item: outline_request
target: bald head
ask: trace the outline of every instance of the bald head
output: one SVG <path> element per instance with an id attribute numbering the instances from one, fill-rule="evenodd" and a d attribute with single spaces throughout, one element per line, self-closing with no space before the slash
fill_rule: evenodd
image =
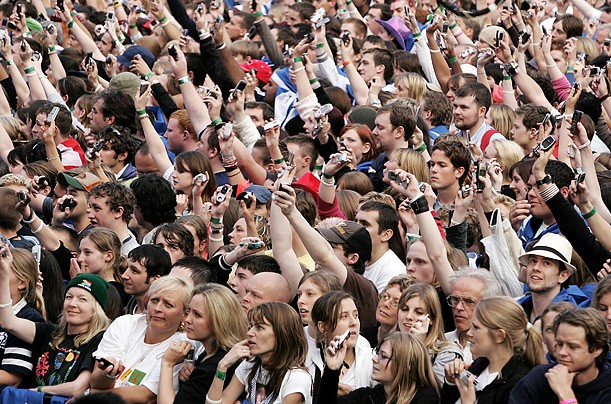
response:
<path id="1" fill-rule="evenodd" d="M 290 303 L 291 295 L 290 285 L 286 279 L 280 274 L 269 272 L 263 272 L 253 276 L 246 285 L 245 290 L 246 293 L 242 299 L 242 308 L 247 313 L 252 308 L 264 303 L 273 302 L 279 302 Z"/>

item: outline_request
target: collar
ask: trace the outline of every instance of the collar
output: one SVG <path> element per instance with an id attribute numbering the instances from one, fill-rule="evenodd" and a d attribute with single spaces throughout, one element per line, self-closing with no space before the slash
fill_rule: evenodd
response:
<path id="1" fill-rule="evenodd" d="M 22 298 L 19 302 L 12 306 L 13 313 L 16 315 L 27 305 L 27 301 L 26 303 L 25 298 Z"/>

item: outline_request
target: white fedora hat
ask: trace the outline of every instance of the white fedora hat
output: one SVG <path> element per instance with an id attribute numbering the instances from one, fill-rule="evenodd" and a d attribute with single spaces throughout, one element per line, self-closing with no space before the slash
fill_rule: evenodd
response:
<path id="1" fill-rule="evenodd" d="M 564 237 L 560 235 L 552 233 L 547 233 L 541 237 L 539 241 L 528 251 L 520 256 L 519 260 L 521 264 L 526 265 L 528 264 L 528 257 L 531 255 L 541 256 L 559 261 L 565 265 L 566 268 L 573 273 L 577 270 L 570 262 L 572 255 L 573 248 L 569 241 Z"/>

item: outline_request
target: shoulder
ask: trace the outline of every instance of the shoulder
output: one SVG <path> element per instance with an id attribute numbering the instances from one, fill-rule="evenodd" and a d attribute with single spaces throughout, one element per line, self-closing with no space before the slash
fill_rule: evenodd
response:
<path id="1" fill-rule="evenodd" d="M 439 403 L 439 396 L 437 392 L 433 387 L 429 386 L 419 386 L 412 400 L 412 403 Z"/>

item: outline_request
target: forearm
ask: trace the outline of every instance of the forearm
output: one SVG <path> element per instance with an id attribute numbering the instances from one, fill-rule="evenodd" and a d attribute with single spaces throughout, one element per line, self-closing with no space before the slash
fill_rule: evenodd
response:
<path id="1" fill-rule="evenodd" d="M 9 165 L 7 157 L 10 151 L 14 149 L 13 143 L 10 138 L 3 125 L 0 125 L 0 155 L 2 159 Z M 3 93 L 2 89 L 0 89 L 0 93 L 4 94 Z M 9 110 L 10 112 L 10 107 Z"/>
<path id="2" fill-rule="evenodd" d="M 354 97 L 356 101 L 357 105 L 366 105 L 367 99 L 368 98 L 369 90 L 366 82 L 358 72 L 356 66 L 350 61 L 345 61 L 344 63 L 345 71 L 347 75 L 353 90 Z"/>
<path id="3" fill-rule="evenodd" d="M 96 366 L 90 376 L 90 385 L 92 389 L 101 390 L 105 390 L 114 389 L 116 382 L 116 378 L 109 377 L 101 370 Z"/>
<path id="4" fill-rule="evenodd" d="M 49 394 L 53 395 L 57 395 L 69 397 L 73 397 L 81 395 L 85 392 L 89 385 L 89 377 L 90 373 L 88 370 L 84 370 L 75 381 L 60 384 L 51 386 L 46 386 L 42 387 L 42 391 Z"/>
<path id="5" fill-rule="evenodd" d="M 115 388 L 111 392 L 122 398 L 126 403 L 149 404 L 154 404 L 156 397 L 154 393 L 144 386 L 129 386 L 125 387 Z"/>
<path id="6" fill-rule="evenodd" d="M 514 110 L 518 108 L 518 104 L 515 95 L 515 91 L 514 91 L 511 78 L 507 81 L 504 77 L 502 84 L 503 90 L 503 104 L 509 107 Z"/>
<path id="7" fill-rule="evenodd" d="M 243 143 L 238 140 L 234 140 L 233 148 L 235 156 L 238 161 L 238 166 L 242 172 L 246 175 L 253 184 L 263 185 L 267 177 L 265 169 L 258 164 L 253 158 L 251 154 Z"/>
<path id="8" fill-rule="evenodd" d="M 301 56 L 303 57 L 294 58 L 294 64 L 295 84 L 297 88 L 298 96 L 299 100 L 303 100 L 312 95 L 315 96 L 311 86 L 309 82 L 305 67 L 301 59 L 304 57 L 307 57 L 307 55 Z"/>
<path id="9" fill-rule="evenodd" d="M 432 35 L 427 32 L 427 36 L 430 55 L 433 68 L 438 81 L 448 81 L 452 74 L 445 59 L 437 45 Z"/>
<path id="10" fill-rule="evenodd" d="M 59 172 L 63 172 L 64 168 L 54 140 L 50 135 L 49 138 L 44 141 L 45 149 L 47 157 L 47 161 Z"/>
<path id="11" fill-rule="evenodd" d="M 25 73 L 28 78 L 28 85 L 30 89 L 30 97 L 32 101 L 37 100 L 47 100 L 47 96 L 45 92 L 44 88 L 38 76 L 38 73 L 33 65 L 28 66 L 26 65 L 25 69 L 34 69 L 33 73 Z"/>
<path id="12" fill-rule="evenodd" d="M 245 75 L 244 72 L 231 53 L 229 49 L 229 45 L 226 45 L 224 48 L 219 50 L 219 54 L 222 65 L 226 76 L 232 85 L 236 85 L 239 81 L 244 79 Z"/>
<path id="13" fill-rule="evenodd" d="M 29 226 L 36 235 L 41 244 L 46 250 L 51 251 L 56 251 L 61 245 L 60 241 L 54 231 L 53 231 L 31 210 L 32 215 L 31 222 L 32 223 L 28 223 Z"/>
<path id="14" fill-rule="evenodd" d="M 105 57 L 97 47 L 96 42 L 82 29 L 78 20 L 74 19 L 74 24 L 69 28 L 70 32 L 74 37 L 77 41 L 81 47 L 83 52 L 93 52 L 93 58 L 97 60 L 105 60 Z"/>
<path id="15" fill-rule="evenodd" d="M 272 203 L 270 211 L 270 221 L 269 225 L 272 243 L 273 256 L 280 264 L 282 274 L 288 282 L 291 287 L 291 293 L 293 297 L 297 291 L 298 286 L 303 274 L 295 253 L 292 247 L 292 233 L 290 223 L 276 204 Z"/>
<path id="16" fill-rule="evenodd" d="M 180 84 L 180 89 L 183 96 L 184 103 L 196 133 L 202 133 L 200 132 L 210 125 L 211 121 L 207 108 L 199 96 L 194 86 L 190 80 L 187 80 Z"/>
<path id="17" fill-rule="evenodd" d="M 606 205 L 602 200 L 600 186 L 597 177 L 593 154 L 590 147 L 588 146 L 578 151 L 580 154 L 582 164 L 582 168 L 586 173 L 586 177 L 585 181 L 589 191 L 590 199 L 596 208 L 599 215 L 601 215 L 606 222 L 611 222 L 611 213 Z"/>
<path id="18" fill-rule="evenodd" d="M 451 291 L 449 280 L 450 275 L 454 272 L 447 258 L 447 252 L 442 238 L 436 225 L 435 221 L 429 211 L 421 213 L 417 214 L 418 223 L 423 241 L 426 247 L 427 253 L 439 280 L 442 288 L 445 294 L 449 295 Z"/>
<path id="19" fill-rule="evenodd" d="M 152 157 L 159 169 L 159 173 L 165 173 L 172 165 L 172 163 L 168 156 L 163 142 L 149 119 L 145 118 L 146 119 L 141 119 L 142 127 L 146 142 L 149 148 Z"/>
<path id="20" fill-rule="evenodd" d="M 323 177 L 321 177 L 319 188 L 318 196 L 320 200 L 325 202 L 329 204 L 333 203 L 336 197 L 336 193 L 333 178 L 329 179 L 325 178 L 323 172 Z"/>
<path id="21" fill-rule="evenodd" d="M 436 83 L 440 84 L 444 92 L 447 92 L 447 80 L 438 80 L 436 73 L 434 69 L 431 54 L 429 49 L 424 38 L 418 33 L 419 35 L 414 37 L 414 44 L 420 65 L 425 75 L 427 80 L 432 83 Z"/>
<path id="22" fill-rule="evenodd" d="M 273 36 L 269 27 L 263 18 L 255 20 L 255 24 L 257 28 L 257 31 L 262 40 L 265 49 L 267 53 L 267 55 L 278 68 L 282 67 L 284 63 L 284 57 L 274 37 Z"/>
<path id="23" fill-rule="evenodd" d="M 171 363 L 166 363 L 162 361 L 159 382 L 157 396 L 157 404 L 173 404 L 175 398 L 175 394 L 173 382 L 173 367 Z"/>
<path id="24" fill-rule="evenodd" d="M 58 52 L 54 50 L 49 52 L 49 59 L 53 76 L 56 82 L 66 77 L 66 73 L 62 63 L 57 53 Z"/>
<path id="25" fill-rule="evenodd" d="M 552 110 L 553 107 L 546 98 L 540 86 L 529 76 L 519 67 L 517 74 L 513 78 L 513 79 L 519 88 L 530 101 L 535 104 L 546 107 L 548 110 Z"/>
<path id="26" fill-rule="evenodd" d="M 28 86 L 23 77 L 21 73 L 12 60 L 8 67 L 8 72 L 11 77 L 13 83 L 19 100 L 19 104 L 22 105 L 26 103 L 29 97 L 30 91 Z"/>
<path id="27" fill-rule="evenodd" d="M 179 109 L 178 107 L 170 95 L 162 85 L 158 82 L 151 85 L 152 94 L 167 120 L 172 114 Z"/>

